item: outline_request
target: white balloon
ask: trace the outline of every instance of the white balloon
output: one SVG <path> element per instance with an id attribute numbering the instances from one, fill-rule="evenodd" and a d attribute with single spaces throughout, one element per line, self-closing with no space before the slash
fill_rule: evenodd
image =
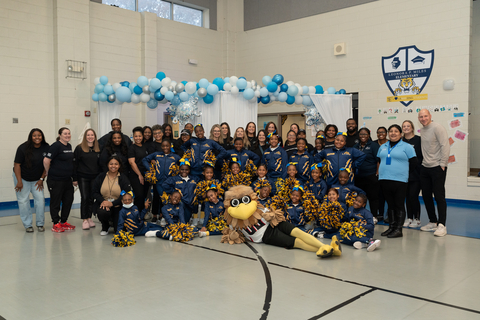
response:
<path id="1" fill-rule="evenodd" d="M 253 85 L 249 82 L 247 82 L 247 88 L 251 88 L 252 86 Z"/>
<path id="2" fill-rule="evenodd" d="M 121 84 L 119 83 L 114 83 L 112 86 L 113 89 L 116 93 L 116 91 L 120 86 L 121 88 Z"/>
<path id="3" fill-rule="evenodd" d="M 223 88 L 224 90 L 224 91 L 228 92 L 232 89 L 232 85 L 229 83 L 225 83 Z"/>
<path id="4" fill-rule="evenodd" d="M 164 95 L 169 91 L 168 88 L 169 87 L 165 87 L 165 86 L 161 88 L 160 91 L 161 94 Z"/>
<path id="5" fill-rule="evenodd" d="M 238 87 L 234 86 L 233 86 L 230 91 L 231 93 L 236 95 L 237 93 L 238 95 L 239 91 Z M 231 80 L 233 78 L 230 78 L 230 82 Z"/>
<path id="6" fill-rule="evenodd" d="M 277 98 L 275 96 L 271 95 L 270 98 L 271 103 L 272 102 L 277 100 Z"/>
<path id="7" fill-rule="evenodd" d="M 165 77 L 161 82 L 161 83 L 163 87 L 167 87 L 171 85 L 171 79 L 169 77 Z"/>
<path id="8" fill-rule="evenodd" d="M 140 96 L 136 94 L 132 94 L 131 101 L 134 104 L 138 104 L 140 101 Z"/>
<path id="9" fill-rule="evenodd" d="M 233 86 L 235 86 L 237 81 L 238 81 L 238 77 L 234 76 L 232 76 L 230 77 L 230 81 L 229 83 Z"/>
<path id="10" fill-rule="evenodd" d="M 140 96 L 140 101 L 146 103 L 150 100 L 150 95 L 145 93 L 142 93 Z"/>
<path id="11" fill-rule="evenodd" d="M 258 90 L 255 91 L 255 96 L 256 98 L 260 97 L 260 91 Z"/>
<path id="12" fill-rule="evenodd" d="M 177 84 L 177 82 L 175 81 L 171 81 L 171 84 L 170 85 L 174 87 L 172 88 L 175 88 Z"/>
<path id="13" fill-rule="evenodd" d="M 94 80 L 94 84 L 96 85 L 100 83 L 100 77 L 96 77 Z"/>
<path id="14" fill-rule="evenodd" d="M 299 105 L 303 103 L 303 98 L 299 95 L 298 94 L 295 98 L 295 104 Z"/>
<path id="15" fill-rule="evenodd" d="M 298 89 L 298 92 L 296 96 L 301 96 L 299 95 L 303 94 L 303 89 L 300 85 L 296 85 Z"/>
<path id="16" fill-rule="evenodd" d="M 196 84 L 193 82 L 188 82 L 185 86 L 185 92 L 187 92 L 189 94 L 194 94 L 196 90 Z"/>
<path id="17" fill-rule="evenodd" d="M 293 81 L 289 81 L 286 83 L 289 87 L 294 84 L 294 82 Z"/>
<path id="18" fill-rule="evenodd" d="M 309 92 L 307 93 L 311 94 L 315 94 L 316 90 L 314 86 L 309 86 L 308 89 L 309 87 Z"/>

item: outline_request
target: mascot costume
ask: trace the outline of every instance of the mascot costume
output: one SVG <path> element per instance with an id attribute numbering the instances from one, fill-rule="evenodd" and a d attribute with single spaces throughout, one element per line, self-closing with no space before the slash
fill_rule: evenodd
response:
<path id="1" fill-rule="evenodd" d="M 282 211 L 266 208 L 257 201 L 257 196 L 251 187 L 241 185 L 230 188 L 225 194 L 224 206 L 225 208 L 224 217 L 229 227 L 224 229 L 221 241 L 223 243 L 236 244 L 245 242 L 247 240 L 257 243 L 263 242 L 267 244 L 288 248 L 297 248 L 316 253 L 321 258 L 341 255 L 341 246 L 335 235 L 329 245 L 322 244 L 317 238 L 300 230 L 290 223 L 286 221 Z"/>

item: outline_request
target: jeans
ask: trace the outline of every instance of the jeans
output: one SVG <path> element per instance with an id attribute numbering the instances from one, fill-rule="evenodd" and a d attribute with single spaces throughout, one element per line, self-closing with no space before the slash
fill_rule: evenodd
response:
<path id="1" fill-rule="evenodd" d="M 445 183 L 447 171 L 446 167 L 444 171 L 440 166 L 430 168 L 422 167 L 420 177 L 422 190 L 422 194 L 428 216 L 431 223 L 440 223 L 446 226 L 447 205 L 445 195 Z M 435 207 L 433 197 L 435 197 L 435 202 L 437 203 L 438 219 L 435 213 Z"/>
<path id="2" fill-rule="evenodd" d="M 32 212 L 31 212 L 29 195 L 32 193 L 34 201 L 34 205 L 36 217 L 36 226 L 44 226 L 45 200 L 43 188 L 41 191 L 37 190 L 35 185 L 38 181 L 26 181 L 22 179 L 23 187 L 21 191 L 16 193 L 19 209 L 20 217 L 25 228 L 32 227 Z M 15 186 L 18 182 L 15 175 L 13 174 L 14 184 Z"/>

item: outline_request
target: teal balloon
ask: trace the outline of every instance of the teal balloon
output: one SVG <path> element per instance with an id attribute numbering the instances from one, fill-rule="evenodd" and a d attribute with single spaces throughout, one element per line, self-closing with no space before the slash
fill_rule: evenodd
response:
<path id="1" fill-rule="evenodd" d="M 289 86 L 289 87 L 287 91 L 288 95 L 292 96 L 296 96 L 298 93 L 298 87 L 294 85 L 293 85 Z"/>
<path id="2" fill-rule="evenodd" d="M 283 75 L 279 74 L 276 74 L 272 79 L 272 81 L 276 83 L 277 85 L 281 85 L 284 81 L 284 79 Z"/>
<path id="3" fill-rule="evenodd" d="M 100 84 L 105 85 L 108 83 L 108 77 L 105 76 L 101 76 L 100 79 Z"/>
<path id="4" fill-rule="evenodd" d="M 214 97 L 211 95 L 207 94 L 203 99 L 203 100 L 206 104 L 210 104 L 214 101 Z"/>
<path id="5" fill-rule="evenodd" d="M 181 82 L 184 86 L 189 82 L 186 81 L 181 81 Z"/>
<path id="6" fill-rule="evenodd" d="M 214 96 L 218 93 L 219 89 L 217 85 L 213 84 L 209 84 L 207 88 L 207 93 L 210 95 Z"/>
<path id="7" fill-rule="evenodd" d="M 286 102 L 288 97 L 287 93 L 285 92 L 280 92 L 278 96 L 278 101 L 282 102 Z"/>
<path id="8" fill-rule="evenodd" d="M 328 93 L 331 94 L 335 94 L 336 90 L 334 87 L 329 87 L 327 90 Z"/>
<path id="9" fill-rule="evenodd" d="M 221 91 L 223 91 L 223 87 L 225 83 L 225 82 L 222 78 L 218 77 L 214 79 L 212 83 L 216 85 L 219 89 Z"/>
<path id="10" fill-rule="evenodd" d="M 264 104 L 268 104 L 270 101 L 270 96 L 267 95 L 267 96 L 261 98 L 261 102 Z"/>
<path id="11" fill-rule="evenodd" d="M 203 78 L 198 82 L 199 86 L 199 87 L 207 89 L 208 85 L 209 85 L 209 81 L 207 79 Z"/>
<path id="12" fill-rule="evenodd" d="M 158 101 L 159 101 L 163 100 L 165 96 L 162 94 L 161 93 L 159 89 L 154 93 L 154 99 Z"/>
<path id="13" fill-rule="evenodd" d="M 137 85 L 137 86 L 134 87 L 133 92 L 138 95 L 140 95 L 143 91 L 143 89 Z"/>
<path id="14" fill-rule="evenodd" d="M 172 105 L 177 106 L 181 103 L 181 101 L 178 95 L 175 95 L 172 100 L 171 103 Z"/>
<path id="15" fill-rule="evenodd" d="M 96 102 L 99 101 L 99 94 L 98 93 L 94 93 L 92 96 L 92 100 Z"/>
<path id="16" fill-rule="evenodd" d="M 156 90 L 160 89 L 162 85 L 161 86 L 161 81 L 159 79 L 155 78 L 153 78 L 150 82 L 150 90 L 151 92 L 155 92 Z"/>
<path id="17" fill-rule="evenodd" d="M 104 85 L 100 84 L 97 84 L 95 87 L 94 91 L 96 92 L 94 93 L 100 93 L 104 91 Z"/>
<path id="18" fill-rule="evenodd" d="M 179 95 L 180 100 L 183 101 L 187 101 L 189 97 L 188 93 L 184 92 L 181 92 Z"/>
<path id="19" fill-rule="evenodd" d="M 246 89 L 247 85 L 247 81 L 245 79 L 241 79 L 239 78 L 236 83 L 236 85 L 240 90 L 242 89 Z"/>
<path id="20" fill-rule="evenodd" d="M 147 85 L 148 85 L 148 78 L 144 76 L 139 76 L 137 80 L 137 85 L 142 88 Z"/>
<path id="21" fill-rule="evenodd" d="M 320 85 L 316 85 L 315 88 L 315 93 L 318 94 L 323 94 L 324 92 L 324 90 L 322 86 Z"/>
<path id="22" fill-rule="evenodd" d="M 281 84 L 280 88 L 280 92 L 287 92 L 288 88 L 288 85 L 286 84 Z"/>
<path id="23" fill-rule="evenodd" d="M 254 90 L 250 88 L 247 88 L 243 93 L 244 98 L 247 100 L 248 100 L 252 99 L 255 95 Z"/>
<path id="24" fill-rule="evenodd" d="M 168 101 L 172 101 L 172 100 L 174 97 L 174 95 L 172 91 L 168 91 L 167 93 L 166 91 L 165 97 Z"/>
<path id="25" fill-rule="evenodd" d="M 114 93 L 114 91 L 112 85 L 105 85 L 103 90 L 106 95 L 110 95 Z"/>
<path id="26" fill-rule="evenodd" d="M 98 94 L 99 100 L 99 101 L 103 102 L 107 101 L 108 97 L 105 93 L 102 92 Z"/>
<path id="27" fill-rule="evenodd" d="M 303 105 L 308 106 L 314 105 L 313 104 L 313 102 L 309 96 L 304 96 L 302 97 L 303 101 L 302 100 L 303 104 Z"/>
<path id="28" fill-rule="evenodd" d="M 286 99 L 287 104 L 292 105 L 295 101 L 295 97 L 293 96 L 288 95 L 287 101 Z"/>
<path id="29" fill-rule="evenodd" d="M 164 79 L 166 76 L 167 75 L 163 72 L 159 72 L 156 74 L 156 78 L 160 80 L 160 81 Z"/>
<path id="30" fill-rule="evenodd" d="M 128 88 L 130 84 L 128 81 L 124 81 L 120 84 L 123 84 L 121 85 Z"/>
<path id="31" fill-rule="evenodd" d="M 130 100 L 131 96 L 131 92 L 129 88 L 123 86 L 118 88 L 115 94 L 116 94 L 116 99 L 121 102 L 126 102 Z"/>
<path id="32" fill-rule="evenodd" d="M 264 76 L 262 79 L 262 82 L 265 86 L 272 81 L 272 78 L 268 76 Z"/>
<path id="33" fill-rule="evenodd" d="M 268 83 L 266 87 L 269 92 L 275 92 L 277 90 L 278 86 L 274 81 L 270 81 L 272 82 Z"/>
<path id="34" fill-rule="evenodd" d="M 158 101 L 154 99 L 150 99 L 147 103 L 147 107 L 151 109 L 155 109 L 158 105 Z"/>
<path id="35" fill-rule="evenodd" d="M 339 92 L 341 94 L 346 94 L 346 90 L 344 89 L 340 89 Z"/>
<path id="36" fill-rule="evenodd" d="M 224 80 L 225 83 L 229 83 L 230 81 L 230 77 L 225 77 Z"/>

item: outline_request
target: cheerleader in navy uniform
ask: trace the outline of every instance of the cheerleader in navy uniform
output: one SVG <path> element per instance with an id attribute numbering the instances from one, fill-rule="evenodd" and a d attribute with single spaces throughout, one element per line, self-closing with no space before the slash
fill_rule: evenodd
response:
<path id="1" fill-rule="evenodd" d="M 125 192 L 123 189 L 121 193 L 122 198 L 122 202 L 123 206 L 119 213 L 117 228 L 117 235 L 123 230 L 130 232 L 134 234 L 134 236 L 143 236 L 149 231 L 159 231 L 163 230 L 163 228 L 153 223 L 145 222 L 144 217 L 148 210 L 151 201 L 147 199 L 144 204 L 144 209 L 140 212 L 134 204 L 134 197 L 132 191 Z"/>
<path id="2" fill-rule="evenodd" d="M 237 137 L 234 141 L 234 149 L 229 150 L 227 151 L 231 158 L 235 157 L 236 158 L 240 161 L 241 165 L 241 171 L 244 171 L 248 160 L 252 160 L 255 165 L 258 166 L 260 161 L 261 160 L 259 156 L 253 152 L 249 150 L 244 149 L 244 145 L 243 138 Z"/>
<path id="3" fill-rule="evenodd" d="M 303 231 L 306 231 L 305 226 L 308 219 L 305 214 L 305 209 L 301 201 L 303 194 L 303 188 L 297 185 L 293 187 L 293 189 L 290 194 L 290 201 L 287 203 L 285 216 L 286 220 L 291 223 L 296 227 Z"/>
<path id="4" fill-rule="evenodd" d="M 330 188 L 327 193 L 326 200 L 324 200 L 320 207 L 318 215 L 316 218 L 316 222 L 319 227 L 312 230 L 312 235 L 318 238 L 331 238 L 340 228 L 342 224 L 345 212 L 345 207 L 338 201 L 339 197 L 339 193 L 337 189 L 333 188 Z"/>
<path id="5" fill-rule="evenodd" d="M 211 235 L 221 235 L 224 228 L 228 227 L 227 226 L 224 219 L 224 212 L 225 210 L 222 199 L 218 196 L 217 185 L 212 184 L 207 192 L 207 196 L 208 200 L 205 204 L 205 216 L 204 220 L 203 225 L 199 232 L 199 237 L 205 237 Z"/>
<path id="6" fill-rule="evenodd" d="M 205 211 L 205 203 L 207 196 L 207 192 L 212 185 L 218 186 L 218 194 L 220 197 L 223 196 L 224 191 L 221 187 L 221 184 L 219 180 L 215 179 L 215 171 L 214 169 L 215 165 L 215 161 L 211 162 L 205 161 L 206 165 L 204 166 L 203 175 L 205 179 L 197 183 L 195 191 L 196 198 L 201 205 L 201 211 Z M 193 224 L 197 225 L 200 217 L 194 217 Z"/>
<path id="7" fill-rule="evenodd" d="M 263 154 L 262 163 L 266 164 L 267 168 L 267 177 L 275 181 L 280 178 L 284 180 L 287 176 L 286 166 L 288 162 L 288 158 L 287 154 L 283 148 L 279 146 L 279 139 L 277 133 L 271 133 L 268 135 L 270 146 Z"/>
<path id="8" fill-rule="evenodd" d="M 262 179 L 264 180 L 258 180 L 254 183 L 252 187 L 255 192 L 258 193 L 258 202 L 264 206 L 265 208 L 271 199 L 270 194 L 271 194 L 271 190 L 272 188 L 270 182 L 266 179 Z"/>
<path id="9" fill-rule="evenodd" d="M 323 201 L 327 191 L 327 187 L 326 183 L 322 178 L 322 165 L 321 163 L 317 164 L 318 163 L 314 163 L 310 168 L 311 172 L 311 178 L 306 184 L 307 188 L 312 192 L 318 201 L 320 205 Z"/>
<path id="10" fill-rule="evenodd" d="M 272 196 L 276 193 L 276 189 L 274 181 L 271 179 L 267 178 L 267 168 L 265 164 L 260 164 L 257 168 L 257 176 L 256 180 L 253 181 L 251 186 L 256 192 L 256 184 L 260 181 L 266 180 L 270 185 L 270 195 Z"/>
<path id="11" fill-rule="evenodd" d="M 232 157 L 228 165 L 228 169 L 225 169 L 225 176 L 223 180 L 221 185 L 224 190 L 228 190 L 230 188 L 234 186 L 241 185 L 247 185 L 245 186 L 251 185 L 252 178 L 250 174 L 241 171 L 241 163 L 236 157 Z"/>
<path id="12" fill-rule="evenodd" d="M 315 140 L 315 145 L 314 149 L 311 153 L 312 157 L 315 157 L 315 155 L 321 152 L 324 148 L 325 143 L 325 139 L 323 135 L 317 135 L 316 139 Z"/>
<path id="13" fill-rule="evenodd" d="M 310 167 L 314 162 L 313 158 L 306 150 L 306 146 L 307 144 L 306 139 L 300 137 L 297 141 L 297 152 L 291 156 L 289 161 L 296 163 L 297 173 L 297 178 L 301 184 L 305 184 L 310 178 Z"/>
<path id="14" fill-rule="evenodd" d="M 357 187 L 353 184 L 349 182 L 350 177 L 349 170 L 345 168 L 341 168 L 338 177 L 339 183 L 332 185 L 332 189 L 333 188 L 337 189 L 339 193 L 339 197 L 338 201 L 343 205 L 345 209 L 349 207 L 353 204 L 353 199 L 359 194 L 366 194 L 363 190 Z"/>

